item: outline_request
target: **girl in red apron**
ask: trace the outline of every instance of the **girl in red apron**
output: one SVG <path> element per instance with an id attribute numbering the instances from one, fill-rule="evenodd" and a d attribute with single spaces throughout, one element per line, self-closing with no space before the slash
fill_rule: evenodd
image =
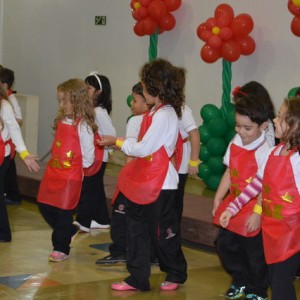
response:
<path id="1" fill-rule="evenodd" d="M 88 93 L 90 98 L 93 102 L 95 114 L 95 121 L 98 127 L 98 131 L 95 136 L 95 163 L 89 168 L 84 169 L 84 177 L 81 196 L 77 209 L 76 221 L 73 223 L 79 226 L 82 232 L 88 232 L 92 229 L 106 229 L 110 228 L 110 222 L 104 185 L 104 174 L 108 160 L 109 154 L 107 147 L 101 147 L 97 144 L 97 140 L 100 140 L 100 136 L 105 135 L 116 135 L 116 132 L 111 120 L 110 115 L 112 108 L 111 88 L 109 80 L 106 76 L 100 75 L 96 73 L 92 73 L 84 80 L 88 86 Z"/>
<path id="2" fill-rule="evenodd" d="M 219 225 L 219 218 L 221 214 L 227 207 L 241 192 L 256 173 L 261 160 L 266 156 L 270 148 L 265 136 L 265 130 L 268 125 L 268 117 L 269 113 L 263 101 L 257 97 L 249 95 L 242 98 L 236 105 L 236 130 L 237 134 L 229 145 L 224 161 L 228 167 L 225 172 L 215 196 L 214 207 L 214 224 Z M 234 219 L 226 229 L 220 228 L 219 234 L 217 240 L 218 253 L 224 269 L 232 276 L 232 283 L 225 295 L 226 299 L 238 299 L 242 297 L 246 294 L 246 299 L 263 299 L 267 298 L 268 281 L 267 266 L 265 262 L 260 224 L 253 224 L 254 228 L 249 228 L 249 223 L 260 221 L 260 216 L 252 212 L 258 200 L 254 197 L 243 209 L 239 215 Z M 228 188 L 231 192 L 226 196 Z"/>
<path id="3" fill-rule="evenodd" d="M 39 167 L 35 160 L 36 156 L 32 155 L 28 152 L 22 136 L 20 128 L 15 118 L 12 106 L 8 101 L 6 93 L 0 84 L 0 128 L 1 132 L 0 137 L 0 242 L 10 242 L 12 237 L 11 236 L 11 232 L 5 200 L 4 195 L 4 183 L 5 175 L 9 166 L 11 159 L 15 155 L 15 151 L 17 151 L 29 170 L 36 172 L 38 171 Z"/>
<path id="4" fill-rule="evenodd" d="M 237 214 L 243 206 L 246 206 L 250 198 L 262 191 L 262 227 L 264 251 L 269 270 L 272 300 L 280 300 L 284 299 L 295 300 L 297 299 L 293 283 L 300 261 L 300 177 L 300 157 L 299 153 L 300 139 L 300 99 L 294 98 L 285 100 L 279 111 L 278 116 L 274 119 L 275 127 L 275 134 L 277 138 L 281 139 L 282 143 L 272 149 L 262 165 L 259 169 L 256 178 L 246 188 L 241 195 L 234 200 L 227 208 L 220 218 L 220 222 L 224 227 L 228 226 L 230 218 Z"/>
<path id="5" fill-rule="evenodd" d="M 70 244 L 72 239 L 78 231 L 78 227 L 73 224 L 73 210 L 77 205 L 80 197 L 83 175 L 83 169 L 91 166 L 94 161 L 94 133 L 97 129 L 94 119 L 93 107 L 87 93 L 87 87 L 83 80 L 77 79 L 71 79 L 60 84 L 57 89 L 57 94 L 60 106 L 54 122 L 55 135 L 51 150 L 51 157 L 48 163 L 43 177 L 40 186 L 37 199 L 41 213 L 47 222 L 53 229 L 52 237 L 53 251 L 49 257 L 49 261 L 61 261 L 69 258 Z"/>
<path id="6" fill-rule="evenodd" d="M 110 287 L 115 290 L 150 290 L 149 278 L 151 273 L 150 262 L 150 256 L 151 242 L 154 247 L 158 258 L 160 269 L 166 273 L 165 281 L 159 286 L 161 290 L 168 291 L 177 289 L 187 278 L 186 270 L 187 266 L 181 247 L 181 239 L 179 233 L 179 226 L 175 208 L 175 199 L 178 180 L 178 174 L 170 159 L 174 152 L 178 134 L 178 119 L 181 115 L 181 108 L 184 102 L 184 96 L 183 92 L 185 81 L 184 70 L 174 66 L 166 60 L 158 59 L 144 65 L 141 71 L 141 79 L 147 104 L 155 104 L 148 115 L 144 116 L 141 126 L 140 136 L 141 140 L 137 142 L 130 140 L 111 139 L 110 137 L 104 137 L 104 144 L 114 141 L 122 150 L 125 154 L 136 158 L 123 167 L 119 175 L 118 188 L 126 199 L 127 249 L 127 268 L 130 274 L 123 282 L 113 283 Z"/>

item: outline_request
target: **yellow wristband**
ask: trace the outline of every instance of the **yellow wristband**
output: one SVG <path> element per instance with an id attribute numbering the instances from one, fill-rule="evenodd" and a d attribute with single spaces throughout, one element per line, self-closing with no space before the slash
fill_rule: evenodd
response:
<path id="1" fill-rule="evenodd" d="M 194 167 L 199 167 L 197 166 L 201 163 L 200 162 L 199 160 L 195 161 L 193 160 L 189 160 L 189 166 Z"/>
<path id="2" fill-rule="evenodd" d="M 26 150 L 23 151 L 19 154 L 22 160 L 24 160 L 30 153 Z"/>
<path id="3" fill-rule="evenodd" d="M 120 148 L 121 148 L 124 143 L 124 140 L 122 139 L 117 138 L 116 142 L 116 146 Z"/>
<path id="4" fill-rule="evenodd" d="M 262 214 L 262 206 L 257 204 L 254 206 L 253 212 L 254 212 L 260 215 Z"/>

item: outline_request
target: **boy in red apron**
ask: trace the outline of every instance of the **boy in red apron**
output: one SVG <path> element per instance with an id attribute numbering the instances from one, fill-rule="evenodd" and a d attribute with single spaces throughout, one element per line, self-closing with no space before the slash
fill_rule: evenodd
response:
<path id="1" fill-rule="evenodd" d="M 233 217 L 232 221 L 238 216 L 241 209 L 246 206 L 249 200 L 262 191 L 262 213 L 262 229 L 264 250 L 265 256 L 269 271 L 272 296 L 271 300 L 280 300 L 284 299 L 295 300 L 297 299 L 293 282 L 295 276 L 300 262 L 300 242 L 299 238 L 300 230 L 300 159 L 299 151 L 300 137 L 300 99 L 294 98 L 285 100 L 279 111 L 278 116 L 274 119 L 275 127 L 275 134 L 277 138 L 281 139 L 282 143 L 271 150 L 258 171 L 257 176 L 245 189 L 227 208 L 220 218 L 220 222 L 223 227 L 227 227 Z"/>
<path id="2" fill-rule="evenodd" d="M 83 80 L 77 79 L 71 79 L 58 86 L 57 91 L 60 107 L 54 122 L 55 136 L 52 146 L 51 153 L 51 157 L 48 163 L 42 180 L 40 186 L 37 199 L 41 213 L 47 222 L 53 229 L 52 237 L 53 251 L 49 257 L 49 261 L 55 262 L 64 260 L 69 257 L 70 245 L 72 239 L 78 231 L 78 227 L 73 224 L 73 211 L 78 203 L 81 191 L 83 175 L 83 168 L 91 166 L 94 161 L 94 132 L 98 129 L 94 121 L 93 107 L 87 93 L 87 87 Z"/>
<path id="3" fill-rule="evenodd" d="M 232 276 L 232 284 L 224 296 L 228 299 L 237 299 L 242 298 L 246 293 L 246 299 L 263 299 L 267 298 L 268 281 L 267 268 L 264 257 L 260 224 L 260 216 L 252 212 L 258 200 L 254 197 L 243 209 L 240 215 L 232 221 L 230 225 L 227 229 L 220 228 L 219 234 L 217 240 L 218 253 L 224 269 Z M 267 154 L 270 148 L 265 136 L 265 130 L 268 125 L 268 117 L 269 113 L 265 106 L 265 104 L 260 98 L 251 95 L 242 97 L 236 104 L 236 135 L 231 142 L 225 155 L 224 162 L 228 167 L 225 172 L 215 196 L 214 205 L 214 223 L 219 225 L 219 216 L 243 189 L 256 173 L 261 161 Z M 230 192 L 222 202 L 222 200 L 229 188 Z"/>
<path id="4" fill-rule="evenodd" d="M 151 272 L 150 261 L 150 255 L 151 243 L 154 247 L 158 258 L 160 269 L 167 274 L 165 280 L 160 286 L 161 290 L 168 291 L 177 289 L 187 278 L 187 265 L 181 247 L 181 240 L 179 232 L 179 225 L 175 207 L 175 199 L 178 180 L 178 174 L 171 161 L 178 135 L 178 119 L 181 115 L 181 109 L 184 102 L 184 93 L 185 75 L 183 69 L 175 67 L 167 61 L 162 59 L 158 59 L 144 65 L 141 71 L 141 79 L 143 86 L 143 92 L 147 103 L 154 106 L 148 115 L 144 116 L 141 128 L 139 142 L 128 140 L 112 139 L 108 137 L 103 137 L 109 144 L 113 141 L 119 146 L 126 155 L 137 157 L 121 169 L 118 182 L 118 188 L 126 199 L 127 249 L 127 268 L 130 274 L 123 282 L 113 283 L 110 287 L 115 290 L 138 290 L 145 291 L 150 289 L 149 277 Z"/>

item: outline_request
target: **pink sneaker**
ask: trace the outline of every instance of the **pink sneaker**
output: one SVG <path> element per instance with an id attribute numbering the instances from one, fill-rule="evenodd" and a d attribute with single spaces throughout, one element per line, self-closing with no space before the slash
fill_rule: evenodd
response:
<path id="1" fill-rule="evenodd" d="M 69 255 L 66 254 L 62 252 L 58 251 L 53 251 L 50 255 L 48 259 L 49 259 L 50 262 L 58 262 L 63 261 L 69 258 Z"/>
<path id="2" fill-rule="evenodd" d="M 162 282 L 160 286 L 160 290 L 165 291 L 173 291 L 179 288 L 179 284 L 178 283 L 168 282 L 169 281 L 165 281 L 163 282 Z"/>
<path id="3" fill-rule="evenodd" d="M 137 289 L 129 285 L 125 282 L 116 282 L 111 284 L 111 289 L 118 291 L 137 291 Z"/>

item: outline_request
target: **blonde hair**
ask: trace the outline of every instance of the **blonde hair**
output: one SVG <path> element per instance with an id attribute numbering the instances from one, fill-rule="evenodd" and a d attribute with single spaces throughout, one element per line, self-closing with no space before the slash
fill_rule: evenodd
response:
<path id="1" fill-rule="evenodd" d="M 63 94 L 64 98 L 69 100 L 72 106 L 72 115 L 67 117 L 72 119 L 75 123 L 78 118 L 84 121 L 92 128 L 93 132 L 96 132 L 98 128 L 95 122 L 95 115 L 93 105 L 88 95 L 87 85 L 83 80 L 74 78 L 76 79 L 70 79 L 58 85 L 57 91 Z M 58 122 L 66 118 L 65 114 L 62 107 L 60 107 L 55 117 L 54 122 L 53 129 L 56 130 L 58 125 Z"/>

